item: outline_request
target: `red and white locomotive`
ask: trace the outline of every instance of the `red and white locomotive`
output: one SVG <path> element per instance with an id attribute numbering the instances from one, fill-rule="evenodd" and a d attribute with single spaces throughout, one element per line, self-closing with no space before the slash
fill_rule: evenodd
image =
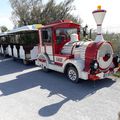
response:
<path id="1" fill-rule="evenodd" d="M 115 72 L 118 68 L 118 64 L 119 60 L 117 57 L 113 58 L 113 49 L 111 43 L 105 41 L 102 35 L 101 30 L 102 23 L 106 12 L 106 10 L 102 10 L 100 5 L 97 10 L 93 11 L 93 15 L 97 24 L 97 35 L 95 40 L 93 41 L 80 41 L 80 26 L 68 20 L 63 20 L 53 23 L 46 25 L 39 30 L 39 49 L 38 58 L 36 61 L 36 65 L 41 66 L 43 70 L 47 71 L 49 69 L 57 71 L 63 73 L 67 74 L 68 78 L 72 81 L 74 82 L 78 82 L 79 78 L 86 80 L 90 79 L 91 80 L 96 80 L 104 78 L 111 73 Z"/>

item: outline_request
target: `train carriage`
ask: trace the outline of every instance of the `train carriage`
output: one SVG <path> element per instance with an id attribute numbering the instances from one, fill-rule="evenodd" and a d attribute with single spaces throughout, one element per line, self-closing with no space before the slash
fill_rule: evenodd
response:
<path id="1" fill-rule="evenodd" d="M 39 38 L 38 33 L 38 29 L 42 27 L 42 25 L 40 24 L 37 24 L 33 25 L 29 25 L 17 28 L 10 31 L 6 33 L 2 33 L 0 36 L 1 39 L 5 38 L 4 39 L 5 43 L 8 43 L 6 44 L 1 43 L 1 52 L 3 55 L 3 50 L 2 50 L 5 45 L 6 45 L 6 51 L 8 51 L 4 54 L 11 56 L 15 59 L 22 59 L 24 63 L 25 64 L 26 64 L 30 61 L 35 61 L 33 60 L 37 59 L 38 49 Z"/>
<path id="2" fill-rule="evenodd" d="M 5 55 L 3 56 L 9 55 L 9 43 L 10 45 L 9 36 L 8 37 L 7 32 L 3 33 L 0 33 L 0 54 Z"/>

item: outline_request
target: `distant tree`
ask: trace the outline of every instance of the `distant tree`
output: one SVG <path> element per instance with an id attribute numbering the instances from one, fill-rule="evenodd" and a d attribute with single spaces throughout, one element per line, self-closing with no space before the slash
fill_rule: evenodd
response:
<path id="1" fill-rule="evenodd" d="M 74 21 L 75 22 L 80 24 L 81 22 L 81 21 L 80 17 L 70 14 L 74 7 L 70 4 L 73 3 L 74 0 L 66 0 L 58 4 L 57 5 L 55 0 L 49 0 L 47 3 L 43 4 L 43 0 L 9 0 L 12 8 L 13 10 L 12 15 L 12 19 L 15 25 L 18 24 L 18 26 L 28 25 L 29 24 L 40 23 L 45 24 L 58 20 L 65 19 L 69 19 Z"/>
<path id="2" fill-rule="evenodd" d="M 117 56 L 119 54 L 120 56 L 120 33 L 111 33 L 108 32 L 104 33 L 104 39 L 112 43 L 113 48 L 114 50 L 114 52 Z"/>
<path id="3" fill-rule="evenodd" d="M 1 32 L 9 31 L 7 30 L 9 29 L 5 26 L 0 26 Z"/>
<path id="4" fill-rule="evenodd" d="M 111 33 L 107 31 L 108 32 L 104 32 L 103 35 L 104 39 L 109 42 L 110 42 L 113 48 L 114 52 L 115 55 L 119 55 L 120 57 L 120 33 Z M 95 39 L 97 34 L 96 30 L 92 29 L 92 34 L 91 34 L 93 42 Z M 81 35 L 81 40 L 85 40 L 82 34 Z M 89 39 L 89 35 L 88 33 L 88 37 Z M 80 32 L 82 33 L 83 31 Z M 82 29 L 83 29 L 82 27 L 81 31 Z"/>

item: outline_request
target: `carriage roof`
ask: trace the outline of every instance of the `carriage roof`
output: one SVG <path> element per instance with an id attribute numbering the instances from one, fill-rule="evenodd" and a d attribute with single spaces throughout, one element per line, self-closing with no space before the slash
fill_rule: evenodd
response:
<path id="1" fill-rule="evenodd" d="M 17 33 L 21 33 L 32 32 L 36 31 L 44 26 L 41 24 L 32 24 L 34 25 L 29 25 L 16 28 L 7 32 L 0 33 L 0 37 L 1 37 L 13 34 Z"/>
<path id="2" fill-rule="evenodd" d="M 29 25 L 16 28 L 6 33 L 8 33 L 8 34 L 21 33 L 29 32 L 36 31 L 41 28 L 42 28 L 43 25 L 41 24 L 35 24 L 33 25 Z"/>

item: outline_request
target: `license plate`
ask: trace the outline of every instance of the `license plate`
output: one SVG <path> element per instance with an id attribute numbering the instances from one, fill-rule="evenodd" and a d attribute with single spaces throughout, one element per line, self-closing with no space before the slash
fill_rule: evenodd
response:
<path id="1" fill-rule="evenodd" d="M 111 75 L 111 73 L 104 73 L 104 77 L 107 77 Z"/>

